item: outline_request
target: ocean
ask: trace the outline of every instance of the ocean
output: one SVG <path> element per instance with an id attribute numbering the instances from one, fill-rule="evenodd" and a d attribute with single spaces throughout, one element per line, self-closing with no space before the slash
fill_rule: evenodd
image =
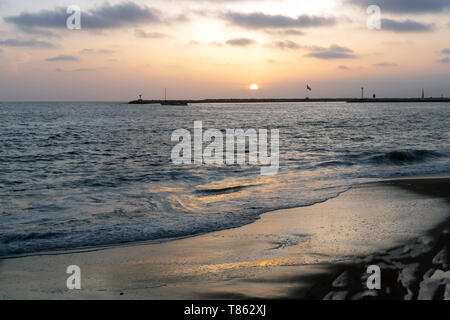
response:
<path id="1" fill-rule="evenodd" d="M 349 104 L 345 103 L 227 104 L 201 104 L 188 106 L 130 105 L 121 103 L 45 102 L 2 103 L 0 109 L 0 256 L 31 254 L 56 250 L 91 248 L 154 240 L 162 241 L 242 226 L 254 222 L 263 213 L 279 209 L 311 205 L 337 196 L 357 183 L 410 175 L 450 172 L 450 103 Z M 171 150 L 177 144 L 170 141 L 173 131 L 179 129 L 193 130 L 194 121 L 202 121 L 204 129 L 278 129 L 280 133 L 280 167 L 277 176 L 261 176 L 259 167 L 246 165 L 174 165 L 171 160 Z"/>

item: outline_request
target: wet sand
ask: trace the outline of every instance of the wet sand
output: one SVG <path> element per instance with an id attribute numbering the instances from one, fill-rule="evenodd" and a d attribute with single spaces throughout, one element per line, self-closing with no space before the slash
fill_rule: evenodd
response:
<path id="1" fill-rule="evenodd" d="M 183 299 L 304 298 L 321 299 L 323 294 L 328 290 L 327 286 L 344 267 L 360 261 L 365 257 L 410 243 L 419 237 L 429 234 L 439 234 L 448 224 L 450 179 L 446 177 L 424 177 L 418 178 L 359 185 L 335 199 L 308 207 L 277 211 L 265 214 L 255 223 L 239 228 L 163 243 L 150 243 L 118 247 L 88 252 L 67 252 L 0 260 L 0 299 Z M 71 265 L 77 265 L 81 268 L 82 290 L 69 291 L 66 287 L 66 268 Z"/>
<path id="2" fill-rule="evenodd" d="M 359 258 L 347 264 L 337 264 L 329 267 L 329 275 L 317 280 L 305 298 L 315 300 L 319 299 L 334 300 L 450 300 L 450 219 L 446 220 L 425 234 L 400 246 L 387 250 L 383 250 L 368 256 Z M 420 179 L 416 178 L 385 182 L 389 185 L 394 185 L 418 194 L 425 194 L 431 197 L 444 199 L 450 205 L 450 191 L 448 179 L 430 178 Z M 368 271 L 369 266 L 379 266 L 381 271 L 380 288 L 373 290 L 368 290 Z"/>

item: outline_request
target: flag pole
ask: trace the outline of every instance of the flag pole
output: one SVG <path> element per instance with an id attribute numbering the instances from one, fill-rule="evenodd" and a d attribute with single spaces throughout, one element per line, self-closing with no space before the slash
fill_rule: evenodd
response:
<path id="1" fill-rule="evenodd" d="M 310 88 L 309 84 L 306 85 L 305 93 L 306 99 L 309 100 L 309 91 L 311 91 L 311 86 Z"/>

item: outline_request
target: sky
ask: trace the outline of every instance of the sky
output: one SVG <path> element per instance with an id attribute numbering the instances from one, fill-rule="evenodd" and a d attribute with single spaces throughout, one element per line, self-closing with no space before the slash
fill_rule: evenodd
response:
<path id="1" fill-rule="evenodd" d="M 41 1 L 19 0 L 0 0 L 0 101 L 129 101 L 142 94 L 144 99 L 162 99 L 166 87 L 169 99 L 237 98 L 304 98 L 307 84 L 312 87 L 311 98 L 328 97 L 350 98 L 360 97 L 363 86 L 367 95 L 381 97 L 420 97 L 423 87 L 427 96 L 450 96 L 450 0 L 329 0 L 313 1 L 291 0 L 100 0 Z M 81 29 L 67 28 L 68 8 L 71 4 L 80 8 Z M 249 90 L 251 84 L 257 84 L 260 90 Z"/>

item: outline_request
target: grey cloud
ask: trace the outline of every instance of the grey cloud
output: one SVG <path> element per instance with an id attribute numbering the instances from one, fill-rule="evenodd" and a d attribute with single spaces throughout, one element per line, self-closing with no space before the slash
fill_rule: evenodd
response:
<path id="1" fill-rule="evenodd" d="M 106 49 L 97 49 L 87 48 L 80 51 L 81 54 L 111 54 L 115 53 L 115 51 Z"/>
<path id="2" fill-rule="evenodd" d="M 85 12 L 82 12 L 81 19 L 81 24 L 83 29 L 93 29 L 97 30 L 106 29 L 111 29 L 144 24 L 161 22 L 159 12 L 154 9 L 144 6 L 140 6 L 132 2 L 125 2 L 115 5 L 111 5 L 107 3 Z M 9 16 L 4 18 L 5 22 L 12 23 L 21 28 L 39 28 L 62 29 L 66 28 L 66 21 L 68 16 L 65 8 L 57 8 L 53 10 L 44 10 L 34 13 L 23 12 L 16 16 Z"/>
<path id="3" fill-rule="evenodd" d="M 147 32 L 143 30 L 138 29 L 136 30 L 135 31 L 135 36 L 139 38 L 148 39 L 158 39 L 170 37 L 167 35 L 162 33 L 154 32 Z"/>
<path id="4" fill-rule="evenodd" d="M 450 8 L 450 0 L 375 0 L 345 0 L 347 3 L 356 5 L 365 9 L 371 5 L 378 5 L 381 9 L 383 11 L 394 13 L 405 14 L 409 13 L 422 14 L 432 13 L 436 12 L 440 12 L 446 9 Z"/>
<path id="5" fill-rule="evenodd" d="M 398 65 L 398 64 L 386 62 L 381 63 L 375 64 L 373 65 L 376 67 L 383 67 L 387 68 L 392 67 L 397 67 Z"/>
<path id="6" fill-rule="evenodd" d="M 95 69 L 87 68 L 78 68 L 80 69 L 76 69 L 71 72 L 84 72 L 95 71 Z"/>
<path id="7" fill-rule="evenodd" d="M 287 29 L 289 30 L 285 30 L 281 32 L 282 34 L 289 35 L 296 35 L 301 36 L 299 35 L 303 35 L 305 34 L 301 31 L 293 29 Z"/>
<path id="8" fill-rule="evenodd" d="M 442 63 L 449 64 L 450 62 L 450 58 L 448 57 L 446 57 L 441 59 L 438 61 Z"/>
<path id="9" fill-rule="evenodd" d="M 179 23 L 183 23 L 190 22 L 191 20 L 187 15 L 183 14 L 176 16 L 171 18 L 170 21 L 176 22 Z"/>
<path id="10" fill-rule="evenodd" d="M 60 68 L 56 68 L 58 69 L 55 69 L 55 71 L 60 73 L 69 72 L 75 72 L 73 73 L 81 72 L 85 72 L 94 71 L 97 69 L 87 68 L 82 68 L 71 70 L 65 70 Z"/>
<path id="11" fill-rule="evenodd" d="M 235 39 L 231 39 L 226 42 L 226 44 L 232 46 L 247 47 L 251 45 L 256 44 L 256 41 L 252 39 L 244 38 L 237 38 Z"/>
<path id="12" fill-rule="evenodd" d="M 76 57 L 69 55 L 58 55 L 60 56 L 52 57 L 45 60 L 51 62 L 65 61 L 69 61 L 71 62 L 78 61 L 80 60 Z"/>
<path id="13" fill-rule="evenodd" d="M 24 40 L 12 39 L 9 39 L 5 40 L 0 40 L 0 46 L 17 47 L 41 48 L 54 48 L 55 46 L 51 43 L 44 41 L 40 41 L 32 39 L 33 40 Z"/>
<path id="14" fill-rule="evenodd" d="M 302 28 L 317 27 L 335 25 L 336 23 L 335 18 L 322 17 L 318 16 L 301 15 L 296 18 L 280 15 L 270 15 L 258 12 L 254 13 L 227 12 L 223 17 L 224 19 L 233 24 L 244 28 L 253 29 L 276 28 Z"/>
<path id="15" fill-rule="evenodd" d="M 419 22 L 412 20 L 408 20 L 400 21 L 389 19 L 382 19 L 382 29 L 385 30 L 401 33 L 405 33 L 426 32 L 431 32 L 435 30 L 435 24 L 427 24 Z"/>
<path id="16" fill-rule="evenodd" d="M 350 70 L 350 68 L 344 65 L 342 65 L 338 67 L 338 69 L 343 70 Z"/>
<path id="17" fill-rule="evenodd" d="M 266 45 L 266 47 L 272 48 L 283 49 L 292 49 L 296 50 L 302 48 L 302 46 L 301 46 L 295 42 L 288 40 L 284 40 L 286 41 L 275 41 L 271 43 Z"/>
<path id="18" fill-rule="evenodd" d="M 325 60 L 340 59 L 353 59 L 357 58 L 357 57 L 351 49 L 343 47 L 337 45 L 333 45 L 328 48 L 312 48 L 312 50 L 307 56 Z"/>
<path id="19" fill-rule="evenodd" d="M 275 29 L 268 29 L 270 30 L 265 30 L 265 32 L 273 36 L 278 37 L 283 37 L 287 36 L 290 37 L 303 36 L 304 34 L 305 33 L 297 29 L 279 29 L 273 30 Z"/>
<path id="20" fill-rule="evenodd" d="M 440 52 L 443 54 L 450 54 L 450 49 L 448 48 L 446 49 L 444 49 Z"/>
<path id="21" fill-rule="evenodd" d="M 18 26 L 18 28 L 23 32 L 32 35 L 39 36 L 47 38 L 59 38 L 59 35 L 56 34 L 50 31 L 38 28 L 32 28 L 25 26 Z"/>

